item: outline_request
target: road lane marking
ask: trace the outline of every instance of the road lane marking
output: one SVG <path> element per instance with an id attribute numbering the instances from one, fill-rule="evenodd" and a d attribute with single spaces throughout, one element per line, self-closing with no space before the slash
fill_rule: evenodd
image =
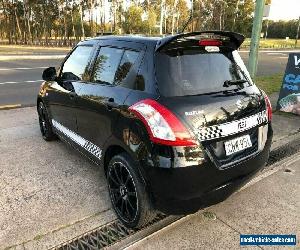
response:
<path id="1" fill-rule="evenodd" d="M 30 83 L 41 82 L 45 80 L 26 80 L 28 81 L 24 81 L 18 82 L 14 81 L 0 82 L 0 85 L 11 84 L 17 84 L 26 83 Z"/>
<path id="2" fill-rule="evenodd" d="M 20 67 L 18 68 L 0 68 L 0 71 L 4 71 L 17 70 L 27 70 L 40 69 L 44 69 L 48 67 L 31 67 L 33 68 L 25 67 Z"/>
<path id="3" fill-rule="evenodd" d="M 65 55 L 24 55 L 26 56 L 18 55 L 8 55 L 4 56 L 0 56 L 0 61 L 18 60 L 32 60 L 49 59 L 61 59 L 65 58 Z"/>
<path id="4" fill-rule="evenodd" d="M 29 81 L 24 81 L 27 83 L 41 82 L 44 80 L 27 80 Z"/>
<path id="5" fill-rule="evenodd" d="M 270 52 L 266 54 L 271 55 L 282 55 L 286 56 L 287 53 L 275 52 Z"/>
<path id="6" fill-rule="evenodd" d="M 8 105 L 0 105 L 0 110 L 4 110 L 9 109 L 17 108 L 21 107 L 21 104 L 12 104 Z"/>
<path id="7" fill-rule="evenodd" d="M 300 53 L 300 50 L 277 50 L 279 51 L 273 50 L 259 50 L 259 53 L 287 53 L 285 54 L 294 53 Z M 237 52 L 242 53 L 249 53 L 249 50 L 240 50 Z"/>

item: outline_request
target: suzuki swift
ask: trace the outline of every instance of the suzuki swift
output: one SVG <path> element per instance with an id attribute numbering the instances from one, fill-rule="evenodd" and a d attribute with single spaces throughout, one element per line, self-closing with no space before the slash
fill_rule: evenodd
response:
<path id="1" fill-rule="evenodd" d="M 233 32 L 213 31 L 207 31 L 174 35 L 163 38 L 120 36 L 99 37 L 80 42 L 66 57 L 58 70 L 53 67 L 47 68 L 43 73 L 44 80 L 37 98 L 37 108 L 41 133 L 46 141 L 59 137 L 105 170 L 112 206 L 117 216 L 127 227 L 134 228 L 142 227 L 153 219 L 158 211 L 168 214 L 187 214 L 222 201 L 244 184 L 267 163 L 272 137 L 272 129 L 271 125 L 272 111 L 269 99 L 264 92 L 255 86 L 242 60 L 237 51 L 245 38 L 241 35 Z"/>

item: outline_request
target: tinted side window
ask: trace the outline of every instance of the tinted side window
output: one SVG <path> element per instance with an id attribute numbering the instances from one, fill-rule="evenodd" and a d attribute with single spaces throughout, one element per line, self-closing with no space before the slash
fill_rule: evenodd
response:
<path id="1" fill-rule="evenodd" d="M 99 53 L 95 63 L 94 70 L 92 74 L 92 81 L 95 82 L 106 84 L 112 84 L 114 83 L 115 75 L 123 54 L 123 49 L 112 48 L 108 47 L 102 47 Z"/>
<path id="2" fill-rule="evenodd" d="M 86 70 L 87 65 L 88 67 L 89 58 L 93 49 L 93 47 L 89 46 L 78 46 L 72 53 L 69 57 L 65 62 L 62 69 L 62 73 L 61 78 L 64 80 L 85 80 L 86 78 L 85 74 Z"/>
<path id="3" fill-rule="evenodd" d="M 129 72 L 132 67 L 137 59 L 139 55 L 139 52 L 135 51 L 125 50 L 119 66 L 116 73 L 115 78 L 115 84 L 120 84 L 125 79 Z"/>

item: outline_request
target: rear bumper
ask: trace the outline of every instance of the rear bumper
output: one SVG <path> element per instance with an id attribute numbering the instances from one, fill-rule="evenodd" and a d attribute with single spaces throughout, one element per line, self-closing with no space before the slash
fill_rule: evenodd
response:
<path id="1" fill-rule="evenodd" d="M 269 132 L 268 139 L 264 148 L 261 152 L 251 158 L 243 161 L 228 169 L 218 169 L 210 160 L 200 165 L 187 167 L 173 168 L 149 168 L 147 172 L 149 182 L 149 188 L 153 198 L 154 206 L 159 210 L 168 214 L 187 214 L 195 212 L 202 208 L 218 203 L 224 200 L 253 177 L 256 173 L 264 167 L 268 159 L 272 137 L 272 132 Z"/>

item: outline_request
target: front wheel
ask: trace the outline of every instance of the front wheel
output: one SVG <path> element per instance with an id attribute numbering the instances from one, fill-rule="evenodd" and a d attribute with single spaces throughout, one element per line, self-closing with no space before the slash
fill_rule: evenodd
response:
<path id="1" fill-rule="evenodd" d="M 151 222 L 155 218 L 156 214 L 152 207 L 148 194 L 136 166 L 127 153 L 123 153 L 113 157 L 110 162 L 107 171 L 107 175 L 108 187 L 112 205 L 119 219 L 126 227 L 133 228 L 140 228 Z"/>
<path id="2" fill-rule="evenodd" d="M 39 102 L 38 105 L 38 114 L 40 130 L 43 138 L 44 139 L 47 141 L 48 141 L 52 140 L 56 138 L 55 134 L 53 133 L 52 126 L 50 122 L 48 114 L 45 106 L 43 102 Z"/>

